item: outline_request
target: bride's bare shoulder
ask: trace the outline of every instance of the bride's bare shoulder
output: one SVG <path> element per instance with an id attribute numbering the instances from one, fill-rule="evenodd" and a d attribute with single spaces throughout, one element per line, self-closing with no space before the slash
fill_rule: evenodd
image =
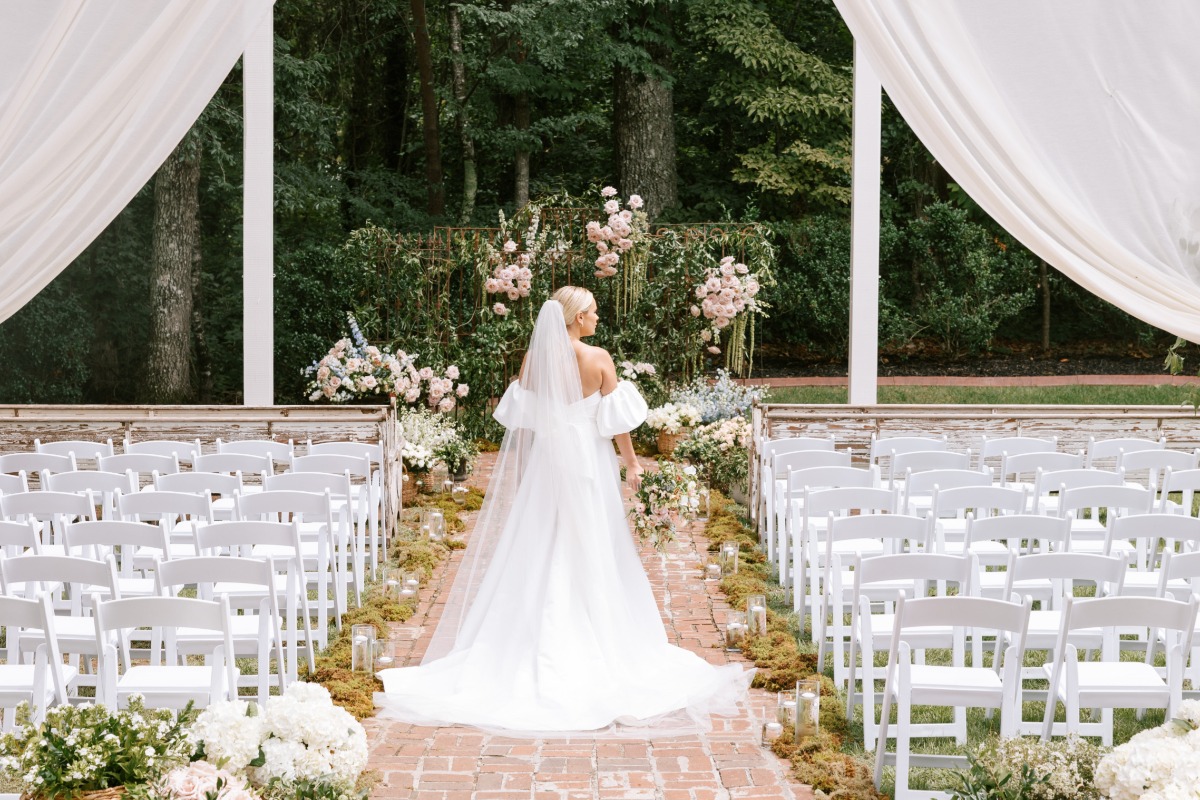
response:
<path id="1" fill-rule="evenodd" d="M 573 342 L 576 349 L 577 357 L 599 367 L 613 364 L 613 360 L 610 354 L 604 348 L 580 342 Z"/>

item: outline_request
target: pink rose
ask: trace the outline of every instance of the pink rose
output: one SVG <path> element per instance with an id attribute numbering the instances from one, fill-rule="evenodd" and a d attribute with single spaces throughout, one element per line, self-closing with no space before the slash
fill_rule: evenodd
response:
<path id="1" fill-rule="evenodd" d="M 443 413 L 453 410 L 455 406 L 455 400 L 451 397 L 444 397 L 438 404 L 438 410 Z"/>
<path id="2" fill-rule="evenodd" d="M 619 203 L 616 199 L 606 201 L 603 208 L 605 213 L 610 214 L 614 214 L 618 212 L 620 207 Z"/>
<path id="3" fill-rule="evenodd" d="M 520 292 L 514 288 L 509 288 L 506 293 L 507 296 L 510 301 L 514 301 L 520 298 Z"/>
<path id="4" fill-rule="evenodd" d="M 602 197 L 612 197 L 617 194 L 617 190 L 611 186 L 602 187 L 601 192 Z"/>
<path id="5" fill-rule="evenodd" d="M 420 390 L 414 386 L 405 393 L 405 401 L 408 403 L 416 403 L 420 396 Z"/>
<path id="6" fill-rule="evenodd" d="M 628 200 L 628 204 L 630 208 L 636 210 L 641 208 L 644 204 L 643 199 L 637 194 L 631 194 Z"/>
<path id="7" fill-rule="evenodd" d="M 456 380 L 459 378 L 460 374 L 458 367 L 455 365 L 450 365 L 445 371 L 445 376 L 451 380 Z"/>
<path id="8" fill-rule="evenodd" d="M 495 303 L 492 308 L 493 313 L 499 316 L 504 316 L 508 314 L 508 310 L 503 303 Z"/>
<path id="9" fill-rule="evenodd" d="M 488 293 L 495 293 L 499 291 L 500 287 L 500 281 L 495 278 L 488 278 L 485 283 L 485 288 Z"/>
<path id="10" fill-rule="evenodd" d="M 504 243 L 503 248 L 504 253 L 512 253 L 516 251 L 517 247 L 516 242 L 510 239 Z"/>
<path id="11" fill-rule="evenodd" d="M 632 221 L 632 212 L 628 210 L 621 210 L 618 215 L 623 222 L 627 224 Z"/>
<path id="12" fill-rule="evenodd" d="M 429 367 L 422 367 L 418 372 L 420 379 L 428 381 L 433 377 L 433 370 Z"/>
<path id="13" fill-rule="evenodd" d="M 708 352 L 715 355 L 720 354 L 721 352 L 720 348 L 716 346 L 709 346 L 707 349 Z"/>
<path id="14" fill-rule="evenodd" d="M 734 265 L 737 273 L 742 274 L 748 274 L 748 267 L 742 263 L 738 263 Z"/>
<path id="15" fill-rule="evenodd" d="M 701 313 L 701 309 L 695 305 L 690 306 L 690 312 L 693 317 L 699 317 Z"/>
<path id="16" fill-rule="evenodd" d="M 602 254 L 606 254 L 609 249 L 608 243 L 604 241 L 600 241 L 596 243 L 597 251 Z"/>
<path id="17" fill-rule="evenodd" d="M 335 375 L 329 379 L 329 386 L 336 390 L 340 386 L 342 381 L 340 377 Z"/>
<path id="18" fill-rule="evenodd" d="M 456 390 L 456 393 L 459 398 L 464 398 L 468 396 L 469 390 L 469 386 L 466 384 L 459 384 Z"/>

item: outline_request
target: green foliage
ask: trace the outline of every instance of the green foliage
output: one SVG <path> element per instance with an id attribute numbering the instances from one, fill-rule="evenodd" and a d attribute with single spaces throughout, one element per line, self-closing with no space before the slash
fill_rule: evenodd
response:
<path id="1" fill-rule="evenodd" d="M 1008 770 L 996 771 L 982 764 L 975 758 L 969 756 L 971 763 L 969 771 L 956 774 L 962 784 L 961 788 L 954 791 L 951 796 L 957 800 L 1028 800 L 1037 788 L 1048 781 L 1049 775 L 1038 775 L 1029 764 L 1021 765 L 1019 772 Z"/>
<path id="2" fill-rule="evenodd" d="M 93 332 L 81 295 L 66 283 L 54 282 L 0 327 L 0 352 L 6 355 L 5 379 L 0 384 L 0 403 L 82 403 L 85 397 L 84 390 L 89 377 L 89 348 Z"/>

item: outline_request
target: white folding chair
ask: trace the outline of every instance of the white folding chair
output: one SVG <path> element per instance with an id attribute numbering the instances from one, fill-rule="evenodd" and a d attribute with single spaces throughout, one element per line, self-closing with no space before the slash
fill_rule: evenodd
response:
<path id="1" fill-rule="evenodd" d="M 26 472 L 19 471 L 15 474 L 0 474 L 0 495 L 24 493 L 29 491 Z"/>
<path id="2" fill-rule="evenodd" d="M 65 527 L 64 543 L 67 554 L 102 561 L 110 555 L 116 559 L 119 591 L 122 597 L 154 596 L 157 592 L 153 577 L 148 576 L 148 570 L 171 557 L 171 546 L 165 529 L 156 524 L 121 520 L 99 520 L 73 523 Z M 142 563 L 135 565 L 139 552 Z"/>
<path id="3" fill-rule="evenodd" d="M 24 522 L 14 522 L 0 519 L 0 553 L 10 558 L 26 554 L 40 554 L 41 544 L 36 523 L 31 520 Z"/>
<path id="4" fill-rule="evenodd" d="M 1117 543 L 1128 545 L 1137 541 L 1139 549 L 1145 549 L 1147 556 L 1141 568 L 1126 571 L 1121 594 L 1135 596 L 1155 596 L 1158 592 L 1161 574 L 1159 563 L 1160 558 L 1177 550 L 1189 552 L 1200 548 L 1200 518 L 1160 512 L 1145 514 L 1133 514 L 1114 517 L 1110 522 L 1103 552 L 1122 557 L 1127 565 L 1129 560 L 1123 550 L 1115 547 Z M 1173 581 L 1168 588 L 1171 592 L 1188 592 L 1188 584 L 1184 581 Z"/>
<path id="5" fill-rule="evenodd" d="M 1099 440 L 1089 435 L 1085 467 L 1096 468 L 1098 462 L 1111 460 L 1115 462 L 1125 453 L 1130 453 L 1143 450 L 1160 450 L 1166 448 L 1166 440 L 1164 436 L 1156 440 L 1130 437 L 1103 439 Z"/>
<path id="6" fill-rule="evenodd" d="M 903 480 L 909 474 L 925 472 L 933 470 L 970 470 L 972 461 L 970 451 L 960 452 L 941 449 L 939 450 L 917 450 L 894 454 L 890 460 L 890 468 L 887 474 L 887 485 L 893 488 L 907 490 Z"/>
<path id="7" fill-rule="evenodd" d="M 945 487 L 936 484 L 930 496 L 929 523 L 929 539 L 925 546 L 927 551 L 953 554 L 963 552 L 968 512 L 975 520 L 1002 514 L 1020 514 L 1027 506 L 1027 492 L 1023 489 L 990 485 L 986 486 L 970 485 Z"/>
<path id="8" fill-rule="evenodd" d="M 40 477 L 43 473 L 56 473 L 74 471 L 78 469 L 77 462 L 73 455 L 56 455 L 48 453 L 30 452 L 20 452 L 0 455 L 0 474 L 18 475 L 22 473 L 27 477 L 36 476 Z"/>
<path id="9" fill-rule="evenodd" d="M 930 512 L 933 492 L 938 489 L 944 490 L 966 487 L 992 487 L 992 476 L 990 470 L 964 469 L 933 469 L 921 471 L 914 471 L 909 467 L 904 476 L 904 489 L 900 506 L 900 513 L 924 516 Z M 946 453 L 936 451 L 940 456 Z"/>
<path id="10" fill-rule="evenodd" d="M 904 800 L 921 795 L 910 790 L 908 783 L 910 766 L 966 766 L 965 756 L 914 756 L 911 752 L 912 706 L 956 706 L 1000 709 L 1000 735 L 1005 739 L 1016 735 L 1020 709 L 1021 683 L 1020 677 L 1030 605 L 982 598 L 957 596 L 912 599 L 898 598 L 887 669 L 875 762 L 875 787 L 881 787 L 885 763 L 895 763 L 895 799 Z M 912 648 L 905 639 L 913 630 L 937 626 L 955 627 L 951 666 L 913 663 Z M 992 666 L 965 665 L 965 641 L 967 628 L 996 633 Z M 897 707 L 896 753 L 887 752 L 892 706 Z"/>
<path id="11" fill-rule="evenodd" d="M 6 595 L 33 598 L 43 595 L 51 598 L 52 606 L 59 612 L 55 616 L 53 633 L 59 653 L 70 656 L 70 664 L 78 677 L 77 685 L 95 685 L 95 677 L 85 681 L 83 673 L 91 673 L 92 660 L 98 657 L 94 625 L 90 617 L 91 605 L 83 600 L 94 595 L 107 599 L 120 597 L 115 563 L 111 555 L 102 561 L 70 556 L 29 555 L 21 557 L 0 559 L 0 582 Z M 26 629 L 13 641 L 9 642 L 10 654 L 15 644 L 25 661 L 47 643 L 47 633 L 41 629 Z"/>
<path id="12" fill-rule="evenodd" d="M 999 477 L 1000 485 L 1012 488 L 1024 489 L 1030 493 L 1031 506 L 1029 510 L 1037 512 L 1036 506 L 1032 505 L 1036 497 L 1034 493 L 1037 472 L 1054 472 L 1084 468 L 1084 453 L 1048 452 L 1034 451 L 1014 454 L 1002 453 Z"/>
<path id="13" fill-rule="evenodd" d="M 219 438 L 215 441 L 217 453 L 237 453 L 271 458 L 272 463 L 290 467 L 294 453 L 294 446 L 292 441 L 282 442 L 271 440 L 242 440 L 226 442 Z"/>
<path id="14" fill-rule="evenodd" d="M 43 442 L 35 437 L 34 443 L 36 452 L 62 456 L 73 456 L 77 461 L 82 460 L 97 462 L 102 457 L 114 455 L 112 439 L 110 438 L 103 442 L 98 442 L 82 440 L 63 440 L 51 442 Z"/>
<path id="15" fill-rule="evenodd" d="M 130 481 L 134 492 L 144 485 L 153 485 L 153 476 L 180 472 L 179 460 L 174 456 L 149 453 L 123 453 L 100 458 L 98 468 L 103 471 L 130 474 Z"/>
<path id="16" fill-rule="evenodd" d="M 908 548 L 923 544 L 926 533 L 925 521 L 919 517 L 887 513 L 869 513 L 852 516 L 835 516 L 831 513 L 828 517 L 821 560 L 823 590 L 818 597 L 814 596 L 812 626 L 813 638 L 818 644 L 818 671 L 824 671 L 826 651 L 832 653 L 834 664 L 834 680 L 840 687 L 846 684 L 849 674 L 845 656 L 845 644 L 850 635 L 844 619 L 855 603 L 853 572 L 867 550 L 863 545 L 869 543 L 871 552 L 877 549 L 881 554 L 909 552 Z"/>
<path id="17" fill-rule="evenodd" d="M 240 473 L 234 473 L 194 471 L 154 476 L 154 490 L 158 492 L 178 492 L 208 497 L 211 504 L 211 512 L 215 520 L 233 519 L 235 513 L 234 496 L 245 492 Z"/>
<path id="18" fill-rule="evenodd" d="M 1160 511 L 1175 513 L 1191 516 L 1197 516 L 1199 510 L 1195 498 L 1200 489 L 1200 469 L 1174 470 L 1167 468 L 1162 478 L 1159 506 Z M 1179 493 L 1181 498 L 1178 502 L 1171 500 L 1169 495 Z"/>
<path id="19" fill-rule="evenodd" d="M 1168 470 L 1179 472 L 1200 468 L 1200 448 L 1188 452 L 1177 450 L 1155 449 L 1121 452 L 1117 459 L 1117 468 L 1125 474 L 1127 481 L 1135 480 L 1157 494 L 1164 474 Z"/>
<path id="20" fill-rule="evenodd" d="M 166 596 L 177 596 L 180 589 L 194 585 L 199 599 L 210 600 L 225 596 L 231 609 L 230 630 L 234 657 L 255 659 L 256 675 L 241 675 L 241 685 L 256 686 L 260 705 L 266 702 L 272 682 L 283 691 L 287 688 L 290 673 L 283 645 L 282 622 L 275 585 L 277 574 L 272 558 L 259 559 L 228 556 L 200 556 L 172 560 L 158 565 L 156 575 L 160 593 Z M 176 645 L 181 655 L 209 655 L 223 643 L 220 634 L 210 630 L 182 628 L 176 631 Z M 276 655 L 277 673 L 273 682 L 271 672 L 271 653 Z"/>
<path id="21" fill-rule="evenodd" d="M 794 559 L 794 550 L 802 544 L 798 536 L 801 532 L 806 492 L 817 489 L 858 487 L 863 488 L 879 488 L 880 484 L 878 468 L 863 469 L 847 466 L 825 466 L 784 471 L 782 481 L 783 491 L 775 510 L 781 520 L 777 530 L 778 535 L 774 553 L 781 584 L 785 589 L 793 586 L 789 567 Z M 772 532 L 777 531 L 773 522 L 770 526 Z M 773 540 L 769 540 L 767 549 L 771 549 Z"/>
<path id="22" fill-rule="evenodd" d="M 339 501 L 335 496 L 335 502 L 344 506 L 356 531 L 356 546 L 364 555 L 369 547 L 371 555 L 371 573 L 374 578 L 378 567 L 381 542 L 380 531 L 380 502 L 383 494 L 373 488 L 376 481 L 381 481 L 381 471 L 373 465 L 369 456 L 364 454 L 356 455 L 332 453 L 320 453 L 295 457 L 290 474 L 316 473 L 349 476 L 350 485 L 344 501 Z M 340 513 L 340 508 L 335 507 L 335 514 Z"/>
<path id="23" fill-rule="evenodd" d="M 149 708 L 184 708 L 189 701 L 203 708 L 220 700 L 236 700 L 239 672 L 234 662 L 229 603 L 224 597 L 214 601 L 189 598 L 150 596 L 95 602 L 94 616 L 97 647 L 100 652 L 100 702 L 113 708 L 126 706 L 131 695 L 141 694 Z M 176 631 L 181 628 L 209 631 L 218 634 L 221 641 L 205 666 L 181 664 L 176 643 Z M 120 673 L 118 653 L 127 648 L 131 639 L 150 640 L 148 664 L 133 664 Z"/>
<path id="24" fill-rule="evenodd" d="M 64 492 L 86 495 L 90 493 L 99 510 L 98 518 L 111 519 L 116 517 L 116 497 L 118 493 L 127 493 L 138 490 L 133 484 L 130 473 L 120 473 L 95 470 L 78 470 L 78 471 L 59 473 L 43 473 L 42 486 L 49 491 Z"/>
<path id="25" fill-rule="evenodd" d="M 361 598 L 365 583 L 365 561 L 364 554 L 367 536 L 366 511 L 360 508 L 356 516 L 354 509 L 356 503 L 351 494 L 351 475 L 348 470 L 340 474 L 320 472 L 292 472 L 267 477 L 264 486 L 265 491 L 291 491 L 321 494 L 328 492 L 332 505 L 332 512 L 337 524 L 337 547 L 350 547 L 349 557 L 351 576 L 355 594 L 356 605 L 361 606 Z M 318 457 L 297 457 L 294 469 L 306 458 Z M 365 504 L 368 498 L 360 496 L 358 503 Z M 360 524 L 354 525 L 356 518 Z M 333 456 L 340 459 L 345 457 Z"/>
<path id="26" fill-rule="evenodd" d="M 1116 487 L 1125 485 L 1123 474 L 1096 469 L 1084 468 L 1080 469 L 1050 470 L 1038 470 L 1035 477 L 1031 498 L 1034 513 L 1057 514 L 1060 493 L 1068 489 L 1097 486 Z"/>
<path id="27" fill-rule="evenodd" d="M 139 442 L 132 442 L 127 436 L 124 441 L 123 449 L 125 454 L 150 454 L 173 457 L 181 464 L 192 464 L 196 456 L 200 455 L 202 450 L 199 438 L 190 441 L 182 440 L 146 440 Z"/>
<path id="28" fill-rule="evenodd" d="M 880 468 L 881 475 L 887 478 L 889 487 L 897 488 L 892 478 L 897 474 L 894 463 L 895 456 L 911 452 L 949 450 L 948 438 L 944 435 L 939 437 L 921 436 L 900 436 L 879 438 L 876 434 L 872 434 L 869 452 L 869 463 Z"/>
<path id="29" fill-rule="evenodd" d="M 0 667 L 0 706 L 3 710 L 4 732 L 12 731 L 15 727 L 16 707 L 23 702 L 31 705 L 34 722 L 42 721 L 48 707 L 68 703 L 69 690 L 76 677 L 76 670 L 63 664 L 57 643 L 54 615 L 51 610 L 49 598 L 43 594 L 34 599 L 0 596 L 0 626 L 5 629 L 6 647 L 1 650 L 5 661 Z M 42 630 L 46 638 L 45 644 L 36 650 L 33 664 L 20 663 L 18 643 L 26 630 Z"/>
<path id="30" fill-rule="evenodd" d="M 851 467 L 851 457 L 848 451 L 805 450 L 782 453 L 774 456 L 770 468 L 772 479 L 772 498 L 768 503 L 767 537 L 768 557 L 779 554 L 781 568 L 784 563 L 781 551 L 785 545 L 776 542 L 778 532 L 782 530 L 783 520 L 793 507 L 797 507 L 802 497 L 802 492 L 793 492 L 790 476 L 798 472 L 814 468 Z"/>
<path id="31" fill-rule="evenodd" d="M 122 520 L 140 522 L 153 522 L 164 528 L 171 543 L 173 557 L 185 557 L 195 554 L 194 534 L 197 527 L 215 522 L 211 495 L 202 492 L 197 494 L 186 492 L 153 490 L 117 496 L 118 513 Z M 151 569 L 154 558 L 161 557 L 155 552 L 137 552 L 135 556 L 135 566 L 144 569 Z"/>
<path id="32" fill-rule="evenodd" d="M 266 477 L 276 473 L 272 457 L 230 452 L 220 452 L 199 455 L 193 464 L 193 473 L 218 473 L 237 478 L 242 495 L 261 491 Z M 214 501 L 214 510 L 220 519 L 226 519 L 233 509 L 232 498 L 222 498 Z"/>
<path id="33" fill-rule="evenodd" d="M 936 596 L 946 596 L 951 584 L 960 596 L 972 596 L 972 583 L 979 568 L 974 558 L 930 553 L 898 553 L 863 559 L 854 572 L 854 598 L 850 627 L 849 674 L 846 695 L 846 718 L 853 719 L 853 706 L 861 703 L 863 711 L 864 749 L 875 750 L 878 728 L 875 681 L 886 678 L 886 670 L 873 666 L 876 652 L 887 652 L 895 622 L 895 601 L 901 594 L 910 599 L 926 596 L 932 587 L 938 587 Z M 918 654 L 927 649 L 953 649 L 953 627 L 944 625 L 908 630 L 904 639 Z M 954 722 L 912 725 L 911 735 L 916 737 L 935 736 L 953 736 L 961 743 L 966 739 L 966 718 L 963 709 L 956 709 Z M 861 678 L 862 692 L 856 691 L 856 671 Z M 881 606 L 881 613 L 872 613 L 875 605 Z M 860 656 L 861 668 L 856 664 Z"/>
<path id="34" fill-rule="evenodd" d="M 1100 736 L 1105 747 L 1112 745 L 1112 708 L 1166 708 L 1169 719 L 1182 700 L 1182 684 L 1186 656 L 1190 651 L 1197 613 L 1196 597 L 1190 594 L 1186 602 L 1150 597 L 1108 597 L 1092 599 L 1067 598 L 1054 659 L 1043 670 L 1051 681 L 1042 730 L 1043 741 L 1051 737 L 1057 701 L 1066 707 L 1066 734 Z M 1129 628 L 1163 632 L 1167 642 L 1166 678 L 1148 662 L 1122 661 L 1119 635 Z M 1079 661 L 1076 646 L 1070 643 L 1071 634 L 1078 629 L 1102 629 L 1103 642 L 1099 662 Z M 1095 723 L 1080 721 L 1081 709 L 1101 708 L 1101 720 Z"/>
<path id="35" fill-rule="evenodd" d="M 277 608 L 285 610 L 288 625 L 282 630 L 282 641 L 290 655 L 287 662 L 289 678 L 295 680 L 298 663 L 296 652 L 302 637 L 310 671 L 315 670 L 315 646 L 326 647 L 329 640 L 330 599 L 314 592 L 317 609 L 311 609 L 303 563 L 304 557 L 298 522 L 236 521 L 218 523 L 200 528 L 197 534 L 197 545 L 200 556 L 229 556 L 269 560 L 276 573 L 274 580 Z M 240 585 L 235 582 L 223 581 L 213 586 L 213 592 L 227 595 L 235 606 L 260 597 L 261 591 L 252 585 Z M 316 641 L 314 641 L 314 616 L 316 620 Z"/>
<path id="36" fill-rule="evenodd" d="M 62 533 L 68 523 L 93 519 L 96 505 L 91 497 L 72 493 L 43 490 L 0 496 L 0 512 L 5 520 L 21 522 L 33 522 L 41 539 L 41 549 L 44 554 L 63 554 Z"/>
<path id="37" fill-rule="evenodd" d="M 1072 547 L 1070 516 L 1063 518 L 1038 515 L 1010 514 L 977 519 L 969 514 L 963 551 L 979 558 L 981 571 L 976 582 L 977 593 L 983 598 L 1004 599 L 1010 596 L 1006 571 L 1011 554 L 1068 550 Z M 1040 600 L 1048 600 L 1050 586 L 1045 586 L 1040 590 L 1036 587 L 1021 587 Z"/>
<path id="38" fill-rule="evenodd" d="M 1107 555 L 1118 555 L 1137 565 L 1139 569 L 1146 569 L 1150 542 L 1132 542 L 1127 539 L 1114 540 L 1108 533 L 1109 527 L 1119 516 L 1149 514 L 1155 498 L 1152 491 L 1144 487 L 1123 485 L 1063 487 L 1059 492 L 1057 513 L 1061 518 L 1074 513 L 1071 538 L 1073 552 L 1103 552 Z"/>
<path id="39" fill-rule="evenodd" d="M 990 437 L 984 434 L 981 438 L 978 467 L 987 466 L 990 459 L 995 461 L 995 467 L 1001 467 L 1000 462 L 1006 454 L 1012 456 L 1023 454 L 1032 453 L 1057 452 L 1058 437 L 1041 438 L 1022 436 L 1010 436 Z"/>
<path id="40" fill-rule="evenodd" d="M 757 499 L 759 531 L 761 537 L 764 532 L 764 521 L 774 514 L 774 498 L 775 482 L 779 477 L 773 471 L 773 461 L 775 456 L 792 452 L 800 452 L 808 450 L 831 451 L 835 449 L 834 438 L 800 437 L 768 439 L 758 446 L 758 495 Z"/>
<path id="41" fill-rule="evenodd" d="M 1167 551 L 1163 553 L 1161 570 L 1158 572 L 1160 581 L 1156 596 L 1166 598 L 1179 599 L 1192 595 L 1200 594 L 1200 551 L 1186 552 L 1173 552 Z M 1193 698 L 1200 695 L 1200 653 L 1197 649 L 1200 644 L 1200 639 L 1196 635 L 1199 631 L 1193 631 L 1192 652 L 1183 656 L 1190 664 L 1192 690 L 1185 694 Z M 1163 641 L 1164 637 L 1160 634 L 1150 642 L 1147 662 L 1153 662 L 1157 644 Z M 1200 616 L 1196 625 L 1200 629 Z M 1174 588 L 1181 585 L 1182 589 Z"/>

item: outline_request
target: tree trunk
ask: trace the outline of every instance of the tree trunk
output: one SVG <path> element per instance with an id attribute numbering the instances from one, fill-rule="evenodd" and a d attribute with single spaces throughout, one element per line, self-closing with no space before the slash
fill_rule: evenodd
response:
<path id="1" fill-rule="evenodd" d="M 199 205 L 200 149 L 188 136 L 172 153 L 157 172 L 154 185 L 155 203 L 151 276 L 151 325 L 145 394 L 150 403 L 169 404 L 189 402 L 193 396 L 192 371 L 193 274 L 199 254 Z"/>
<path id="2" fill-rule="evenodd" d="M 515 155 L 515 180 L 514 203 L 517 209 L 522 208 L 529 203 L 530 180 L 530 150 L 525 138 L 528 133 L 531 122 L 531 114 L 529 93 L 524 91 L 515 96 L 514 126 L 522 138 Z"/>
<path id="3" fill-rule="evenodd" d="M 193 299 L 192 324 L 194 341 L 197 382 L 197 401 L 202 404 L 212 403 L 213 372 L 211 352 L 208 346 L 203 314 L 204 300 L 200 251 L 197 246 L 193 260 L 192 279 Z"/>
<path id="4" fill-rule="evenodd" d="M 443 174 L 440 153 L 437 99 L 434 84 L 431 41 L 427 22 L 425 0 L 411 0 L 411 9 L 413 17 L 414 40 L 421 88 L 423 131 L 428 210 L 431 215 L 442 215 L 444 211 L 444 195 Z"/>
<path id="5" fill-rule="evenodd" d="M 459 217 L 459 225 L 468 225 L 472 217 L 478 188 L 474 142 L 471 133 L 467 97 L 465 69 L 463 58 L 461 20 L 456 4 L 450 4 L 449 9 L 449 44 L 451 55 L 453 90 L 457 106 L 456 113 L 457 130 L 461 141 L 463 169 L 463 194 Z"/>
<path id="6" fill-rule="evenodd" d="M 1051 314 L 1051 296 L 1048 278 L 1048 265 L 1044 259 L 1039 259 L 1039 279 L 1042 292 L 1042 321 L 1041 342 L 1043 354 L 1050 352 Z"/>

